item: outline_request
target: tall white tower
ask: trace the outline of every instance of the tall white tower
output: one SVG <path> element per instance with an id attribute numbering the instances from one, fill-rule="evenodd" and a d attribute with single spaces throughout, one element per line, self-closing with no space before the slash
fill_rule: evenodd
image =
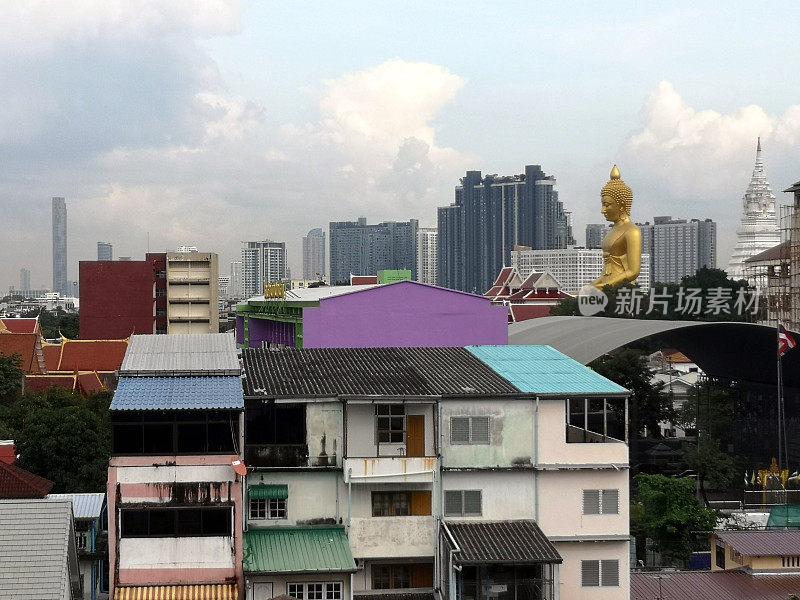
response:
<path id="1" fill-rule="evenodd" d="M 726 270 L 730 278 L 737 280 L 745 278 L 744 265 L 745 260 L 775 246 L 780 243 L 780 234 L 775 207 L 775 197 L 767 180 L 764 171 L 761 146 L 759 136 L 755 164 L 751 179 L 746 192 L 743 197 L 743 211 L 740 225 L 737 231 L 737 242 L 733 251 L 731 259 Z"/>

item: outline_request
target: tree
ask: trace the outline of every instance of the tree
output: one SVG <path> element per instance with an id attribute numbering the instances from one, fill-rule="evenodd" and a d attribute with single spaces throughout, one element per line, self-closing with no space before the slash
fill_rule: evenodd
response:
<path id="1" fill-rule="evenodd" d="M 23 372 L 21 368 L 22 360 L 20 354 L 15 354 L 10 356 L 0 355 L 0 401 L 9 401 L 18 394 L 22 387 L 22 383 L 24 376 Z"/>
<path id="2" fill-rule="evenodd" d="M 694 490 L 695 482 L 690 478 L 670 478 L 660 475 L 651 475 L 639 474 L 634 477 L 636 493 L 631 512 L 631 526 L 638 539 L 650 538 L 652 542 L 651 548 L 660 553 L 662 557 L 683 566 L 689 558 L 694 550 L 704 548 L 704 542 L 698 540 L 694 532 L 711 530 L 715 527 L 718 515 L 715 511 L 702 506 L 695 496 Z"/>
<path id="3" fill-rule="evenodd" d="M 661 393 L 662 386 L 651 383 L 653 372 L 646 364 L 644 355 L 634 350 L 624 349 L 613 354 L 603 356 L 590 363 L 590 367 L 603 376 L 628 389 L 632 392 L 629 402 L 629 418 L 631 437 L 642 436 L 646 428 L 648 436 L 661 438 L 659 422 L 673 419 L 672 403 L 668 395 Z"/>
<path id="4" fill-rule="evenodd" d="M 54 492 L 96 492 L 105 490 L 111 445 L 111 430 L 108 410 L 112 396 L 111 392 L 100 392 L 85 400 L 79 393 L 54 387 L 42 394 L 26 394 L 10 404 L 0 406 L 0 435 L 14 439 L 20 455 L 19 466 L 54 482 Z"/>
<path id="5" fill-rule="evenodd" d="M 29 311 L 21 315 L 26 318 L 38 318 L 42 329 L 43 338 L 52 339 L 61 337 L 62 335 L 69 339 L 79 339 L 79 316 L 75 313 L 69 313 L 60 307 L 52 311 L 45 309 Z"/>

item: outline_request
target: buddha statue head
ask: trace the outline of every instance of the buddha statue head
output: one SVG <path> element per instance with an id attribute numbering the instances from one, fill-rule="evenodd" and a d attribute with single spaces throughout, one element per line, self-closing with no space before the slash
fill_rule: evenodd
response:
<path id="1" fill-rule="evenodd" d="M 619 170 L 615 164 L 611 171 L 610 179 L 603 188 L 601 192 L 602 204 L 602 212 L 606 219 L 615 223 L 620 220 L 623 216 L 630 216 L 632 204 L 633 194 L 631 189 L 621 178 Z"/>

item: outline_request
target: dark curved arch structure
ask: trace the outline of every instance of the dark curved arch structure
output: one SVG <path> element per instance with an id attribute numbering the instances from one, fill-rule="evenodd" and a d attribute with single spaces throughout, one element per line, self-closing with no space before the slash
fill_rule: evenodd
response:
<path id="1" fill-rule="evenodd" d="M 750 323 L 624 319 L 601 317 L 557 316 L 539 318 L 509 325 L 509 345 L 549 345 L 583 364 L 587 364 L 605 354 L 633 342 L 656 335 L 671 347 L 678 349 L 690 358 L 710 377 L 775 385 L 777 376 L 777 343 L 775 327 Z M 784 386 L 800 388 L 800 347 L 786 353 L 782 360 Z M 800 342 L 800 334 L 793 333 L 793 337 Z"/>

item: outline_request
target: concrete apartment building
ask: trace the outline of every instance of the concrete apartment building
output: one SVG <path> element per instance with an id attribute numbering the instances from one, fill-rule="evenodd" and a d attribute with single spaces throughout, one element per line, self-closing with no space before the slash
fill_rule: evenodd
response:
<path id="1" fill-rule="evenodd" d="M 654 224 L 638 224 L 642 232 L 643 254 L 649 254 L 651 258 L 651 282 L 656 283 L 679 283 L 683 277 L 694 275 L 698 269 L 705 267 L 716 268 L 716 223 L 710 219 L 698 220 L 673 219 L 669 216 L 654 217 Z"/>
<path id="2" fill-rule="evenodd" d="M 417 244 L 417 281 L 431 285 L 436 285 L 437 281 L 437 245 L 438 231 L 436 227 L 430 228 L 427 227 L 418 229 Z"/>
<path id="3" fill-rule="evenodd" d="M 248 298 L 262 294 L 266 285 L 286 281 L 288 277 L 287 256 L 285 242 L 266 241 L 243 242 L 241 268 L 241 286 L 242 298 Z M 233 263 L 232 265 L 232 279 L 233 277 Z"/>
<path id="4" fill-rule="evenodd" d="M 561 285 L 561 290 L 569 294 L 574 295 L 580 291 L 582 287 L 597 279 L 602 274 L 604 266 L 602 250 L 577 247 L 569 247 L 564 249 L 548 250 L 517 249 L 511 253 L 511 266 L 516 268 L 522 278 L 527 278 L 531 273 L 548 271 Z M 636 282 L 644 290 L 648 290 L 651 284 L 651 258 L 649 254 L 643 253 L 641 259 L 641 270 Z"/>
<path id="5" fill-rule="evenodd" d="M 628 392 L 549 347 L 476 346 L 467 348 L 243 349 L 245 410 L 245 461 L 248 466 L 244 574 L 247 599 L 264 600 L 280 595 L 327 600 L 418 597 L 514 600 L 572 598 L 624 599 L 629 588 L 628 457 L 624 420 Z"/>
<path id="6" fill-rule="evenodd" d="M 323 280 L 327 277 L 326 262 L 326 235 L 322 228 L 316 228 L 309 231 L 307 235 L 302 238 L 303 268 L 303 279 L 308 281 L 313 280 Z"/>
<path id="7" fill-rule="evenodd" d="M 193 251 L 166 253 L 167 334 L 188 334 L 217 333 L 219 329 L 219 281 L 218 254 Z"/>
<path id="8" fill-rule="evenodd" d="M 60 293 L 62 295 L 67 296 L 71 294 L 72 290 L 67 281 L 67 209 L 64 197 L 52 197 L 52 258 L 53 276 L 52 291 Z"/>
<path id="9" fill-rule="evenodd" d="M 191 597 L 230 600 L 242 597 L 242 477 L 233 469 L 243 443 L 242 420 L 243 404 L 239 365 L 232 337 L 224 334 L 161 336 L 133 335 L 120 371 L 120 380 L 111 406 L 112 446 L 107 489 L 111 597 L 117 600 L 171 597 Z"/>

